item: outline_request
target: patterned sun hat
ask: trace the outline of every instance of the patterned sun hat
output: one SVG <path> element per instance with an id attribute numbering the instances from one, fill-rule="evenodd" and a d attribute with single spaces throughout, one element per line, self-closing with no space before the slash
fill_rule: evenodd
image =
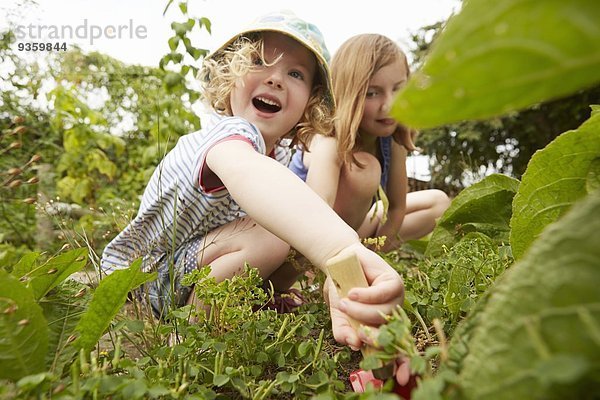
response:
<path id="1" fill-rule="evenodd" d="M 335 105 L 332 89 L 332 80 L 329 65 L 330 55 L 326 47 L 323 36 L 319 29 L 314 25 L 299 18 L 291 11 L 282 11 L 267 14 L 260 17 L 243 30 L 235 35 L 227 41 L 220 47 L 208 56 L 210 58 L 218 57 L 218 55 L 228 47 L 238 38 L 256 32 L 277 32 L 288 36 L 299 42 L 314 54 L 318 63 L 321 76 L 321 81 L 325 83 L 327 90 L 327 99 L 332 107 Z"/>

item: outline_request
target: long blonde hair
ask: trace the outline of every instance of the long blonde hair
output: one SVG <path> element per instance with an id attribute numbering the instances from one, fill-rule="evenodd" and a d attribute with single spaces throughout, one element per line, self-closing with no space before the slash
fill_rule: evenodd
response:
<path id="1" fill-rule="evenodd" d="M 337 108 L 334 124 L 335 133 L 338 140 L 338 155 L 344 163 L 352 162 L 360 166 L 353 154 L 358 150 L 357 136 L 363 114 L 366 96 L 371 78 L 381 68 L 391 64 L 400 59 L 405 63 L 407 72 L 409 70 L 406 56 L 399 46 L 387 37 L 377 34 L 363 34 L 352 37 L 344 42 L 334 55 L 331 64 L 333 83 L 333 90 Z M 393 135 L 394 140 L 411 151 L 415 150 L 414 139 L 417 132 L 400 124 Z"/>
<path id="2" fill-rule="evenodd" d="M 199 75 L 200 80 L 203 86 L 203 92 L 204 98 L 215 111 L 223 115 L 231 116 L 232 112 L 230 104 L 231 94 L 237 79 L 241 78 L 255 68 L 255 60 L 260 59 L 264 62 L 263 42 L 261 33 L 255 33 L 250 35 L 241 37 L 234 42 L 217 57 L 212 57 L 205 60 Z M 325 84 L 319 74 L 316 74 L 311 94 L 303 114 L 296 126 L 284 136 L 292 136 L 292 145 L 299 142 L 307 147 L 311 139 L 315 134 L 330 134 L 333 129 L 333 107 L 327 99 Z"/>

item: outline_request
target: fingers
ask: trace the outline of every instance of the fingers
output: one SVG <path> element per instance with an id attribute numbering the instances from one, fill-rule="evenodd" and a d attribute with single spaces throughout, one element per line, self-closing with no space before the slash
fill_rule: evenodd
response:
<path id="1" fill-rule="evenodd" d="M 353 350 L 357 350 L 361 347 L 362 343 L 352 325 L 347 314 L 346 314 L 339 309 L 340 300 L 336 289 L 332 281 L 328 278 L 325 283 L 324 288 L 324 293 L 326 296 L 326 302 L 330 307 L 330 312 L 332 323 L 332 329 L 335 340 L 341 344 L 350 346 Z"/>
<path id="2" fill-rule="evenodd" d="M 344 297 L 339 303 L 338 309 L 349 316 L 349 317 L 354 319 L 361 324 L 377 326 L 385 323 L 385 316 L 391 313 L 395 307 L 396 303 L 384 304 L 366 304 L 352 301 Z"/>
<path id="3" fill-rule="evenodd" d="M 379 329 L 375 327 L 369 326 L 361 325 L 357 332 L 360 340 L 368 346 L 375 348 L 379 348 L 379 345 L 377 339 L 379 335 Z"/>
<path id="4" fill-rule="evenodd" d="M 349 247 L 344 251 L 354 251 L 358 257 L 370 286 L 365 288 L 354 288 L 349 291 L 347 298 L 340 299 L 336 289 L 331 280 L 327 279 L 324 292 L 328 294 L 332 320 L 334 337 L 338 342 L 356 348 L 361 346 L 362 340 L 350 323 L 349 317 L 361 324 L 373 326 L 379 326 L 385 322 L 385 316 L 391 313 L 397 306 L 403 302 L 404 294 L 404 284 L 400 275 L 378 255 L 359 244 Z"/>
<path id="5" fill-rule="evenodd" d="M 358 302 L 368 304 L 402 303 L 404 296 L 404 286 L 403 281 L 400 275 L 394 272 L 394 274 L 390 274 L 387 276 L 381 276 L 370 285 L 372 286 L 365 288 L 353 288 L 348 293 L 348 299 Z"/>
<path id="6" fill-rule="evenodd" d="M 410 371 L 409 358 L 399 358 L 396 362 L 397 367 L 395 376 L 397 383 L 401 386 L 407 385 L 410 379 L 411 375 Z"/>
<path id="7" fill-rule="evenodd" d="M 354 350 L 358 350 L 363 345 L 357 333 L 350 324 L 347 316 L 343 313 L 335 308 L 331 308 L 332 327 L 334 338 L 338 343 L 350 346 Z"/>

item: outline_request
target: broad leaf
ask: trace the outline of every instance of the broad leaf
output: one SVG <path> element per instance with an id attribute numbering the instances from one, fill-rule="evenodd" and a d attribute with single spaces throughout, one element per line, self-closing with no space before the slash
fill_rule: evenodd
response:
<path id="1" fill-rule="evenodd" d="M 463 190 L 455 199 L 440 219 L 432 234 L 425 253 L 428 256 L 436 256 L 443 252 L 444 247 L 451 248 L 461 237 L 470 232 L 479 232 L 483 233 L 499 242 L 508 240 L 509 222 L 511 214 L 511 203 L 519 184 L 518 180 L 499 174 L 493 174 Z"/>
<path id="2" fill-rule="evenodd" d="M 600 230 L 600 192 L 596 192 L 576 204 L 562 219 L 549 226 L 520 261 L 513 265 L 489 291 L 484 303 L 461 324 L 451 342 L 450 355 L 459 359 L 452 359 L 448 366 L 459 374 L 457 380 L 464 399 L 521 399 L 534 397 L 547 399 L 590 398 L 591 393 L 598 393 L 597 373 L 600 357 L 600 345 L 598 331 L 600 324 L 600 249 L 596 235 Z M 468 334 L 468 340 L 461 340 L 460 334 Z M 460 349 L 453 350 L 456 342 Z"/>
<path id="3" fill-rule="evenodd" d="M 403 123 L 418 128 L 427 128 L 469 119 L 482 119 L 521 109 L 540 102 L 569 94 L 600 82 L 600 2 L 593 0 L 546 0 L 542 1 L 510 0 L 472 0 L 463 2 L 463 8 L 459 14 L 450 19 L 446 27 L 434 44 L 421 70 L 413 75 L 393 106 L 392 115 Z"/>
<path id="4" fill-rule="evenodd" d="M 17 380 L 24 376 L 43 371 L 45 366 L 44 359 L 46 355 L 48 343 L 48 328 L 40 307 L 35 301 L 32 291 L 26 288 L 18 279 L 4 271 L 0 271 L 0 379 L 6 379 Z"/>
<path id="5" fill-rule="evenodd" d="M 529 163 L 513 203 L 513 215 L 510 223 L 511 227 L 510 241 L 515 259 L 519 258 L 548 224 L 556 220 L 568 210 L 573 203 L 587 194 L 588 189 L 592 189 L 596 186 L 598 162 L 600 155 L 600 114 L 596 113 L 576 130 L 563 133 L 542 150 L 535 153 Z"/>
<path id="6" fill-rule="evenodd" d="M 49 260 L 26 275 L 27 279 L 27 285 L 33 289 L 35 298 L 39 300 L 51 290 L 66 279 L 72 274 L 80 270 L 86 265 L 87 259 L 87 249 L 80 248 L 69 251 Z"/>
<path id="7" fill-rule="evenodd" d="M 96 344 L 115 316 L 125 303 L 128 293 L 143 283 L 155 278 L 157 274 L 146 274 L 141 271 L 141 260 L 136 260 L 128 269 L 120 270 L 114 272 L 102 280 L 96 290 L 88 308 L 77 325 L 76 330 L 80 335 L 74 344 L 77 348 L 81 348 L 89 352 Z"/>
<path id="8" fill-rule="evenodd" d="M 21 278 L 25 275 L 30 272 L 34 269 L 36 265 L 35 261 L 39 258 L 40 254 L 39 252 L 31 252 L 22 256 L 22 257 L 18 262 L 13 268 L 13 270 L 11 274 L 17 278 Z"/>
<path id="9" fill-rule="evenodd" d="M 70 337 L 75 333 L 75 328 L 86 308 L 90 300 L 90 288 L 73 280 L 66 280 L 59 288 L 43 298 L 40 302 L 48 327 L 48 350 L 46 358 L 46 366 L 50 371 L 60 374 L 65 364 L 72 362 L 73 358 L 76 353 L 76 349 L 68 345 Z"/>

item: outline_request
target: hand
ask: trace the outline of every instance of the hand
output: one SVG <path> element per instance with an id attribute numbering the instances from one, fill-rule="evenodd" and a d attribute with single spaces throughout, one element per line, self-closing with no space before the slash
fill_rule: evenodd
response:
<path id="1" fill-rule="evenodd" d="M 344 249 L 340 254 L 347 252 L 353 252 L 357 255 L 369 284 L 369 288 L 354 288 L 349 291 L 347 298 L 340 299 L 332 282 L 327 279 L 324 292 L 329 301 L 334 338 L 340 343 L 349 345 L 353 350 L 362 347 L 362 342 L 357 333 L 351 325 L 349 318 L 354 318 L 358 323 L 373 326 L 378 326 L 385 322 L 384 316 L 392 312 L 395 307 L 403 302 L 404 294 L 404 286 L 401 276 L 379 256 L 358 243 Z"/>

